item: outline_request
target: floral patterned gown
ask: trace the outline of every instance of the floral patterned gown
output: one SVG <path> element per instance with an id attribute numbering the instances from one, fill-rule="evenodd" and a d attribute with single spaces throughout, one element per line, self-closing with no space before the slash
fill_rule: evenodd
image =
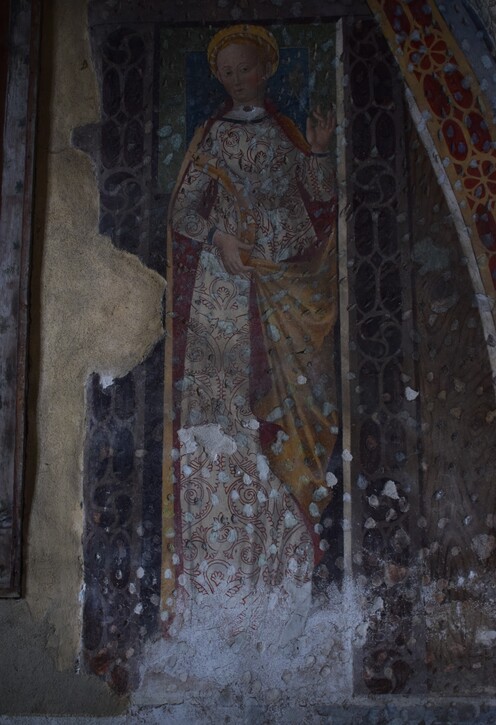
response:
<path id="1" fill-rule="evenodd" d="M 260 422 L 251 410 L 249 385 L 252 337 L 250 330 L 250 299 L 252 275 L 232 275 L 226 272 L 218 251 L 211 241 L 216 228 L 240 237 L 242 226 L 239 198 L 248 212 L 253 244 L 251 258 L 278 263 L 303 254 L 316 244 L 316 231 L 307 211 L 308 199 L 330 201 L 334 194 L 333 174 L 329 156 L 304 153 L 283 130 L 280 123 L 262 108 L 249 113 L 233 112 L 209 124 L 178 187 L 170 215 L 173 232 L 201 246 L 187 320 L 182 377 L 173 383 L 180 396 L 176 474 L 180 491 L 180 539 L 176 559 L 180 565 L 179 583 L 192 598 L 222 591 L 229 597 L 262 587 L 279 587 L 286 592 L 309 586 L 314 562 L 312 527 L 318 532 L 318 522 L 310 524 L 285 482 L 274 474 L 260 444 Z M 322 404 L 335 409 L 321 390 Z M 182 290 L 174 287 L 174 295 L 180 295 Z"/>

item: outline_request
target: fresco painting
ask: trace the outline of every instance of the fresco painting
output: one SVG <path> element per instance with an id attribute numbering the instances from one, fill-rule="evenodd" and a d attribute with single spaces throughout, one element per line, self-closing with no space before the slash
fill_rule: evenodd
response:
<path id="1" fill-rule="evenodd" d="M 240 601 L 259 589 L 279 587 L 284 597 L 295 587 L 311 589 L 312 574 L 321 557 L 321 515 L 329 503 L 336 477 L 328 468 L 339 430 L 335 380 L 334 325 L 337 315 L 336 255 L 336 195 L 334 162 L 331 144 L 335 121 L 331 110 L 312 109 L 306 121 L 306 139 L 293 121 L 281 114 L 266 93 L 266 85 L 279 66 L 279 48 L 273 33 L 259 26 L 241 25 L 222 30 L 209 42 L 208 57 L 211 70 L 224 87 L 227 96 L 220 109 L 196 131 L 185 157 L 171 201 L 169 216 L 169 254 L 172 264 L 168 283 L 172 355 L 166 356 L 166 371 L 173 370 L 174 436 L 165 436 L 165 468 L 174 472 L 172 490 L 176 505 L 174 556 L 164 579 L 163 597 L 169 588 L 195 598 L 223 588 L 227 597 L 238 596 Z M 164 527 L 165 542 L 171 535 L 167 520 Z M 176 460 L 168 462 L 171 449 Z"/>
<path id="2" fill-rule="evenodd" d="M 480 89 L 447 67 L 459 49 L 433 3 L 370 3 L 374 11 L 334 8 L 327 18 L 290 19 L 281 9 L 268 22 L 225 15 L 214 23 L 166 22 L 153 7 L 146 23 L 125 22 L 100 24 L 96 1 L 91 30 L 98 42 L 103 101 L 100 165 L 101 231 L 167 279 L 163 339 L 135 371 L 106 387 L 95 376 L 88 387 L 89 422 L 86 455 L 86 593 L 84 635 L 86 665 L 121 692 L 136 691 L 137 701 L 166 702 L 181 688 L 203 689 L 207 657 L 214 681 L 227 687 L 234 670 L 240 687 L 255 688 L 255 669 L 276 690 L 281 679 L 291 692 L 399 694 L 457 691 L 463 678 L 472 687 L 489 688 L 495 665 L 485 643 L 495 627 L 491 607 L 477 609 L 482 590 L 490 595 L 494 570 L 494 496 L 489 452 L 494 444 L 491 326 L 493 290 L 492 127 L 484 121 Z M 455 61 L 467 75 L 463 54 Z"/>

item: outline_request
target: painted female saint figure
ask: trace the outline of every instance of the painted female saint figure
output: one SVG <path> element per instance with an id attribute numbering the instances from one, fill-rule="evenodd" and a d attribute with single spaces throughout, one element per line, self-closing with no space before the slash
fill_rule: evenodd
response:
<path id="1" fill-rule="evenodd" d="M 173 400 L 173 414 L 165 445 L 172 474 L 166 479 L 164 529 L 166 557 L 163 597 L 170 606 L 172 590 L 194 599 L 220 592 L 232 600 L 259 589 L 277 589 L 286 595 L 310 593 L 313 570 L 322 553 L 320 515 L 331 499 L 333 477 L 326 472 L 338 433 L 333 354 L 333 330 L 337 312 L 335 229 L 336 199 L 330 145 L 334 128 L 334 116 L 315 110 L 307 120 L 306 141 L 292 121 L 280 114 L 265 96 L 267 81 L 277 68 L 279 53 L 275 37 L 263 27 L 239 25 L 218 31 L 207 48 L 210 67 L 229 95 L 224 107 L 197 131 L 185 158 L 170 204 L 169 225 L 169 363 L 166 369 Z"/>

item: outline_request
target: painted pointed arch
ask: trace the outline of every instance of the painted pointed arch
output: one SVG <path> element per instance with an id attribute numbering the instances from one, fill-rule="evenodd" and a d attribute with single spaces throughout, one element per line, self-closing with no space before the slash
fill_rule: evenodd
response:
<path id="1" fill-rule="evenodd" d="M 477 75 L 454 36 L 434 0 L 367 0 L 379 23 L 402 73 L 413 118 L 428 153 L 452 214 L 468 265 L 480 313 L 494 380 L 496 373 L 496 128 L 490 103 L 483 92 Z"/>

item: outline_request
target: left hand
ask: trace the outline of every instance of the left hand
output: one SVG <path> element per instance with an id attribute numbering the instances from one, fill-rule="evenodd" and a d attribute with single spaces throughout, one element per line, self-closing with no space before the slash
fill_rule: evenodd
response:
<path id="1" fill-rule="evenodd" d="M 334 115 L 332 111 L 328 111 L 326 115 L 322 114 L 320 106 L 317 106 L 317 109 L 312 111 L 310 116 L 307 117 L 306 130 L 306 137 L 308 142 L 311 147 L 312 152 L 317 153 L 325 153 L 329 151 L 332 136 L 334 132 L 336 123 Z"/>

